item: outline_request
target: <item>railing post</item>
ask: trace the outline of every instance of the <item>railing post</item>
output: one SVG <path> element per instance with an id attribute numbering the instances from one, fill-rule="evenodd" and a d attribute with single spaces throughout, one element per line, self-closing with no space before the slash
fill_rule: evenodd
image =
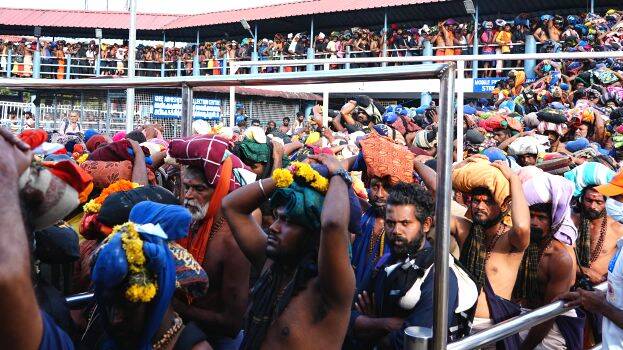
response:
<path id="1" fill-rule="evenodd" d="M 41 64 L 41 54 L 39 49 L 39 45 L 37 42 L 37 50 L 34 51 L 33 56 L 33 78 L 40 78 Z"/>
<path id="2" fill-rule="evenodd" d="M 463 121 L 464 115 L 464 100 L 465 66 L 465 61 L 457 61 L 457 80 L 455 85 L 456 97 L 457 118 L 456 125 L 457 153 L 457 157 L 456 161 L 460 163 L 463 159 L 463 141 L 464 125 Z"/>
<path id="3" fill-rule="evenodd" d="M 423 43 L 423 56 L 428 57 L 433 56 L 433 51 L 432 44 L 429 40 L 425 40 Z M 433 61 L 427 61 L 424 63 L 429 64 L 433 63 L 431 62 Z"/>
<path id="4" fill-rule="evenodd" d="M 179 78 L 182 74 L 182 62 L 181 58 L 178 57 L 177 61 L 176 72 L 176 73 Z"/>
<path id="5" fill-rule="evenodd" d="M 69 55 L 67 55 L 65 56 L 67 64 L 66 70 L 66 74 L 65 79 L 70 79 L 71 77 L 71 56 Z"/>
<path id="6" fill-rule="evenodd" d="M 13 50 L 9 49 L 7 55 L 7 70 L 6 74 L 7 78 L 9 78 L 11 77 L 12 65 L 12 51 Z"/>
<path id="7" fill-rule="evenodd" d="M 197 54 L 195 54 L 193 58 L 193 76 L 199 76 L 200 74 L 200 68 L 199 55 Z"/>
<path id="8" fill-rule="evenodd" d="M 479 47 L 479 37 L 478 33 L 479 15 L 479 5 L 478 0 L 476 0 L 475 5 L 475 14 L 473 15 L 474 21 L 474 27 L 473 44 L 472 53 L 474 56 L 478 55 L 479 50 L 478 45 Z M 472 63 L 472 78 L 478 78 L 478 69 L 479 61 L 474 60 Z"/>
<path id="9" fill-rule="evenodd" d="M 165 77 L 165 59 L 163 56 L 163 61 L 161 63 L 160 73 L 161 77 Z"/>
<path id="10" fill-rule="evenodd" d="M 222 63 L 223 63 L 221 68 L 222 72 L 222 75 L 226 75 L 227 73 L 228 58 L 226 54 L 223 58 Z"/>
<path id="11" fill-rule="evenodd" d="M 100 76 L 101 72 L 101 58 L 99 52 L 98 54 L 95 61 L 95 76 Z"/>
<path id="12" fill-rule="evenodd" d="M 315 55 L 314 48 L 310 47 L 307 50 L 307 59 L 315 59 Z M 306 70 L 309 71 L 314 71 L 315 69 L 315 65 L 311 64 L 308 64 Z"/>
<path id="13" fill-rule="evenodd" d="M 348 46 L 346 48 L 346 58 L 349 59 L 351 58 L 351 48 L 352 47 Z M 348 62 L 346 62 L 345 65 L 345 69 L 349 69 L 351 68 L 351 64 Z"/>
<path id="14" fill-rule="evenodd" d="M 258 60 L 258 55 L 257 50 L 256 50 L 251 53 L 251 58 L 252 62 L 257 62 Z M 251 74 L 258 74 L 258 66 L 255 64 L 254 63 L 251 67 Z"/>
<path id="15" fill-rule="evenodd" d="M 283 73 L 284 71 L 284 65 L 280 65 L 279 68 L 279 73 Z M 280 60 L 282 61 L 284 60 L 284 56 L 282 52 L 280 55 Z"/>
<path id="16" fill-rule="evenodd" d="M 423 327 L 412 326 L 405 329 L 404 332 L 404 350 L 428 350 L 432 344 L 433 332 L 431 328 Z"/>
<path id="17" fill-rule="evenodd" d="M 528 54 L 532 53 L 536 53 L 537 49 L 536 40 L 533 35 L 530 34 L 525 36 L 525 53 Z M 536 78 L 536 74 L 534 71 L 536 64 L 536 60 L 524 60 L 524 69 L 526 76 L 526 78 L 531 79 Z"/>

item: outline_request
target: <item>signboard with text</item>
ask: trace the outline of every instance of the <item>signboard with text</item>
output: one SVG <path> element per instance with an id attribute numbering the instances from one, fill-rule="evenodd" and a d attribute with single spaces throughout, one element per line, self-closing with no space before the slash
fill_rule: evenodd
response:
<path id="1" fill-rule="evenodd" d="M 154 118 L 180 118 L 182 110 L 182 101 L 181 97 L 164 95 L 154 95 L 152 105 Z M 219 121 L 222 117 L 221 104 L 221 100 L 215 99 L 193 98 L 193 119 L 202 119 L 214 121 Z"/>
<path id="2" fill-rule="evenodd" d="M 501 80 L 505 80 L 509 78 L 503 77 L 495 77 L 491 78 L 479 78 L 473 79 L 473 93 L 491 93 L 494 89 L 497 82 Z M 530 83 L 534 82 L 534 79 L 526 79 L 526 83 Z"/>

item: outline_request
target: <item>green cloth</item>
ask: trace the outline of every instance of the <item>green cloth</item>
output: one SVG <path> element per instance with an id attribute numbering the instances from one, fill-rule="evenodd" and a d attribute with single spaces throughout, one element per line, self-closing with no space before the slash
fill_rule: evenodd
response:
<path id="1" fill-rule="evenodd" d="M 258 143 L 250 139 L 246 138 L 239 144 L 239 151 L 241 156 L 243 160 L 248 160 L 253 163 L 268 163 L 271 158 L 271 152 L 269 147 L 267 143 L 262 144 Z"/>
<path id="2" fill-rule="evenodd" d="M 311 188 L 294 183 L 286 188 L 280 188 L 275 191 L 270 200 L 271 207 L 274 208 L 284 207 L 286 211 L 285 216 L 291 221 L 307 228 L 314 232 L 320 232 L 320 221 L 324 198 L 322 194 Z"/>

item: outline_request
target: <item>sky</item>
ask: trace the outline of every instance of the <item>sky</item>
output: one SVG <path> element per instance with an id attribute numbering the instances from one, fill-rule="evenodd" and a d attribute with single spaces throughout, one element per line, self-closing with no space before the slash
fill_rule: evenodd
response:
<path id="1" fill-rule="evenodd" d="M 299 0 L 233 0 L 227 1 L 213 0 L 137 0 L 137 11 L 145 13 L 193 14 L 254 7 L 283 3 L 301 1 Z M 96 10 L 101 11 L 126 11 L 129 1 L 125 0 L 64 0 L 60 1 L 38 0 L 29 0 L 22 2 L 18 2 L 14 0 L 0 0 L 0 7 L 19 8 L 46 9 Z"/>

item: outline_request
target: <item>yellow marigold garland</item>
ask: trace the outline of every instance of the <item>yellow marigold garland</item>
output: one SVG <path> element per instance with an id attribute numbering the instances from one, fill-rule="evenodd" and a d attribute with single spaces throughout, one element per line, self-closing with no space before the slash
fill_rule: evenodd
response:
<path id="1" fill-rule="evenodd" d="M 80 164 L 84 163 L 87 159 L 89 155 L 88 153 L 85 153 L 81 155 L 76 159 L 76 161 L 79 165 Z"/>
<path id="2" fill-rule="evenodd" d="M 83 206 L 84 213 L 95 213 L 99 212 L 103 203 L 108 196 L 113 193 L 131 190 L 141 186 L 137 183 L 126 180 L 122 179 L 113 183 L 107 187 L 101 192 L 99 196 L 91 200 Z"/>
<path id="3" fill-rule="evenodd" d="M 129 222 L 115 227 L 112 234 L 121 234 L 122 245 L 125 252 L 129 270 L 129 285 L 125 293 L 125 297 L 132 302 L 150 302 L 155 296 L 157 291 L 157 287 L 145 266 L 146 260 L 143 251 L 143 242 L 135 228 L 133 223 Z"/>
<path id="4" fill-rule="evenodd" d="M 272 177 L 275 181 L 278 188 L 283 188 L 288 187 L 293 183 L 295 178 L 307 184 L 317 191 L 324 194 L 328 191 L 329 183 L 328 179 L 324 177 L 318 172 L 312 168 L 310 164 L 299 162 L 294 162 L 286 169 L 276 169 L 273 173 Z"/>

